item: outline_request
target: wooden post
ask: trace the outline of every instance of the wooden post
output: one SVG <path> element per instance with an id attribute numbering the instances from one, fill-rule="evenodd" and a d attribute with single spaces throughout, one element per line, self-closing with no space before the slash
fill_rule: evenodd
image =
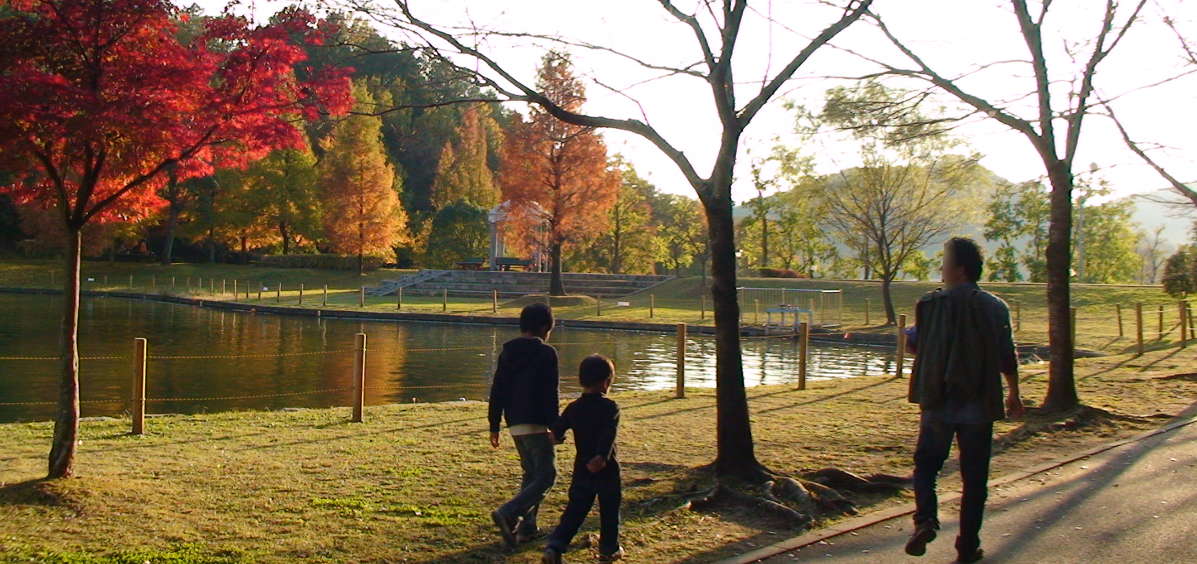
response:
<path id="1" fill-rule="evenodd" d="M 704 293 L 700 295 L 700 321 L 705 321 L 706 306 L 705 287 L 704 289 Z"/>
<path id="2" fill-rule="evenodd" d="M 300 282 L 299 286 L 298 299 L 298 305 L 302 305 L 303 304 L 304 292 L 304 284 Z"/>
<path id="3" fill-rule="evenodd" d="M 155 291 L 156 291 L 157 287 L 156 280 L 156 274 L 153 274 L 151 278 L 151 289 Z"/>
<path id="4" fill-rule="evenodd" d="M 257 296 L 257 300 L 260 301 L 262 300 L 262 289 L 264 286 L 264 281 L 260 281 L 258 284 Z"/>
<path id="5" fill-rule="evenodd" d="M 281 299 L 282 285 L 281 281 L 277 284 L 276 289 L 276 303 L 281 303 Z"/>
<path id="6" fill-rule="evenodd" d="M 174 291 L 176 287 L 176 277 L 172 275 L 171 280 L 171 290 Z"/>
<path id="7" fill-rule="evenodd" d="M 800 361 L 799 370 L 799 390 L 805 390 L 808 371 L 810 326 L 809 322 L 803 320 L 800 324 L 799 347 Z"/>
<path id="8" fill-rule="evenodd" d="M 134 275 L 130 273 L 129 278 L 129 282 L 128 286 L 130 289 L 134 288 Z"/>
<path id="9" fill-rule="evenodd" d="M 1116 317 L 1118 329 L 1118 334 L 1119 338 L 1124 337 L 1123 318 L 1122 313 L 1122 309 L 1121 304 L 1116 304 Z"/>
<path id="10" fill-rule="evenodd" d="M 322 288 L 322 307 L 327 307 L 328 288 L 327 284 L 324 284 Z"/>
<path id="11" fill-rule="evenodd" d="M 1178 329 L 1178 343 L 1183 347 L 1184 343 L 1187 339 L 1187 335 L 1186 310 L 1184 302 L 1178 302 L 1178 314 L 1179 318 Z"/>
<path id="12" fill-rule="evenodd" d="M 1136 329 L 1137 351 L 1140 356 L 1144 354 L 1144 339 L 1143 316 L 1143 303 L 1136 303 L 1135 309 L 1136 311 Z"/>
<path id="13" fill-rule="evenodd" d="M 146 375 L 147 340 L 143 338 L 134 338 L 133 374 L 131 408 L 132 427 L 131 434 L 140 435 L 144 434 L 145 405 L 146 399 L 145 389 Z"/>
<path id="14" fill-rule="evenodd" d="M 865 321 L 864 323 L 866 327 L 871 324 L 871 299 L 866 297 L 865 302 Z"/>
<path id="15" fill-rule="evenodd" d="M 364 309 L 365 305 L 365 286 L 359 286 L 359 307 Z"/>
<path id="16" fill-rule="evenodd" d="M 239 296 L 239 281 L 235 278 L 233 281 L 233 290 L 232 294 L 234 299 L 237 299 Z"/>
<path id="17" fill-rule="evenodd" d="M 103 278 L 103 284 L 106 285 L 108 284 L 108 276 L 106 273 Z"/>
<path id="18" fill-rule="evenodd" d="M 1157 340 L 1162 340 L 1164 332 L 1164 313 L 1165 307 L 1163 304 L 1159 304 L 1157 310 L 1158 308 L 1158 317 L 1157 336 Z"/>
<path id="19" fill-rule="evenodd" d="M 442 288 L 442 312 L 447 312 L 447 288 Z"/>
<path id="20" fill-rule="evenodd" d="M 596 317 L 601 317 L 602 311 L 601 307 L 602 305 L 601 301 L 602 303 L 601 297 L 596 297 Z"/>
<path id="21" fill-rule="evenodd" d="M 906 338 L 904 329 L 906 324 L 906 314 L 902 314 L 898 316 L 897 332 L 896 377 L 902 377 L 906 353 L 905 348 L 906 342 Z"/>
<path id="22" fill-rule="evenodd" d="M 492 313 L 497 313 L 497 304 L 498 298 L 497 293 L 497 289 L 492 289 Z"/>
<path id="23" fill-rule="evenodd" d="M 687 327 L 685 323 L 677 323 L 676 367 L 676 381 L 675 398 L 680 399 L 685 398 L 685 363 L 687 332 Z"/>
<path id="24" fill-rule="evenodd" d="M 1072 307 L 1070 310 L 1070 320 L 1071 338 L 1074 350 L 1076 346 L 1077 321 L 1078 308 Z"/>
<path id="25" fill-rule="evenodd" d="M 397 310 L 401 310 L 403 302 L 403 288 L 401 285 L 397 290 Z"/>
<path id="26" fill-rule="evenodd" d="M 223 295 L 227 294 L 227 279 L 222 279 L 221 294 Z"/>
<path id="27" fill-rule="evenodd" d="M 760 308 L 759 299 L 754 299 L 754 318 L 753 323 L 755 325 L 759 324 L 759 318 Z"/>
<path id="28" fill-rule="evenodd" d="M 649 317 L 651 318 L 655 317 L 655 294 L 650 294 L 649 307 L 650 311 L 649 312 Z"/>
<path id="29" fill-rule="evenodd" d="M 355 351 L 353 373 L 354 382 L 353 389 L 353 413 L 352 422 L 363 422 L 366 355 L 366 333 L 357 333 L 355 339 Z"/>

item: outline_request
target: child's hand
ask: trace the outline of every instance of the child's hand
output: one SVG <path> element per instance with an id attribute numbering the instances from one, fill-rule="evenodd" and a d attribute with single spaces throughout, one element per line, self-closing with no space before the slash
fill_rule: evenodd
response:
<path id="1" fill-rule="evenodd" d="M 606 458 L 600 455 L 596 455 L 586 465 L 588 471 L 592 473 L 597 473 L 604 469 L 607 463 Z"/>
<path id="2" fill-rule="evenodd" d="M 490 443 L 493 448 L 498 448 L 500 444 L 499 433 L 497 432 L 490 432 Z"/>

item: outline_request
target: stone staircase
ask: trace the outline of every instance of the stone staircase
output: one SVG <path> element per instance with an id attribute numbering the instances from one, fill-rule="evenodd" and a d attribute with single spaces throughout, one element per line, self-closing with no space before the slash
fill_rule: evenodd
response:
<path id="1" fill-rule="evenodd" d="M 392 295 L 401 287 L 406 295 L 438 295 L 446 291 L 450 296 L 463 297 L 488 296 L 497 289 L 500 298 L 515 298 L 530 294 L 542 294 L 548 292 L 550 273 L 508 271 L 422 270 L 418 273 L 398 279 L 384 281 L 381 285 L 366 290 L 368 294 L 377 296 Z M 639 275 L 621 275 L 578 273 L 563 273 L 563 283 L 568 294 L 605 298 L 620 297 L 639 292 L 669 280 L 671 276 Z"/>

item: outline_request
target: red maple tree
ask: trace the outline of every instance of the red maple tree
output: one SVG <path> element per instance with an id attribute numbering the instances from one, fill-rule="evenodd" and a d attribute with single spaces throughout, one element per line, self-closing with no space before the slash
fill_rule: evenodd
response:
<path id="1" fill-rule="evenodd" d="M 597 236 L 606 228 L 610 208 L 614 205 L 621 181 L 620 173 L 609 168 L 606 146 L 593 128 L 570 124 L 559 120 L 538 106 L 534 106 L 528 119 L 517 118 L 508 129 L 504 145 L 500 181 L 504 198 L 511 203 L 514 212 L 511 224 L 518 244 L 527 248 L 529 240 L 540 237 L 539 231 L 544 229 L 551 261 L 550 295 L 565 295 L 562 279 L 562 249 L 566 244 Z M 537 85 L 555 103 L 572 111 L 579 110 L 585 101 L 585 86 L 574 76 L 569 56 L 551 51 L 544 57 Z"/>
<path id="2" fill-rule="evenodd" d="M 128 218 L 149 213 L 161 204 L 155 192 L 171 171 L 181 178 L 209 173 L 213 167 L 241 166 L 275 148 L 296 146 L 302 137 L 294 122 L 301 118 L 314 119 L 321 113 L 343 114 L 350 107 L 348 69 L 306 69 L 304 45 L 319 43 L 326 30 L 307 11 L 291 8 L 279 12 L 268 25 L 255 25 L 248 19 L 227 13 L 204 20 L 200 35 L 186 42 L 177 37 L 177 22 L 187 17 L 166 0 L 0 0 L 0 127 L 0 166 L 18 179 L 5 189 L 19 202 L 39 204 L 56 210 L 67 233 L 62 334 L 62 371 L 48 477 L 65 477 L 73 473 L 79 414 L 77 334 L 78 330 L 81 230 L 87 224 L 118 216 Z"/>

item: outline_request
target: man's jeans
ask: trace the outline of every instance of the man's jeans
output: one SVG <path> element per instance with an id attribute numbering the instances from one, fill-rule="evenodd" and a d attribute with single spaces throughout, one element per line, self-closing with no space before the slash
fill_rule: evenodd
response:
<path id="1" fill-rule="evenodd" d="M 518 518 L 523 518 L 517 533 L 528 535 L 537 532 L 537 516 L 539 505 L 556 480 L 555 453 L 554 445 L 548 433 L 537 433 L 513 437 L 520 458 L 523 474 L 520 491 L 509 501 L 499 508 L 500 514 L 513 521 Z"/>
<path id="2" fill-rule="evenodd" d="M 958 441 L 960 469 L 963 485 L 960 520 L 960 535 L 955 543 L 959 553 L 970 553 L 980 547 L 979 537 L 987 494 L 987 484 L 992 442 L 993 423 L 949 423 L 941 416 L 924 413 L 920 423 L 920 430 L 915 456 L 914 488 L 916 500 L 915 524 L 930 523 L 939 528 L 936 488 L 936 479 L 949 453 L 953 437 Z"/>
<path id="3" fill-rule="evenodd" d="M 619 528 L 621 495 L 621 479 L 618 471 L 613 473 L 605 472 L 603 478 L 596 478 L 588 472 L 575 472 L 570 485 L 568 503 L 559 525 L 551 534 L 547 542 L 547 546 L 560 553 L 564 553 L 592 508 L 596 497 L 598 498 L 600 514 L 600 535 L 599 548 L 601 554 L 614 554 L 619 548 Z"/>

